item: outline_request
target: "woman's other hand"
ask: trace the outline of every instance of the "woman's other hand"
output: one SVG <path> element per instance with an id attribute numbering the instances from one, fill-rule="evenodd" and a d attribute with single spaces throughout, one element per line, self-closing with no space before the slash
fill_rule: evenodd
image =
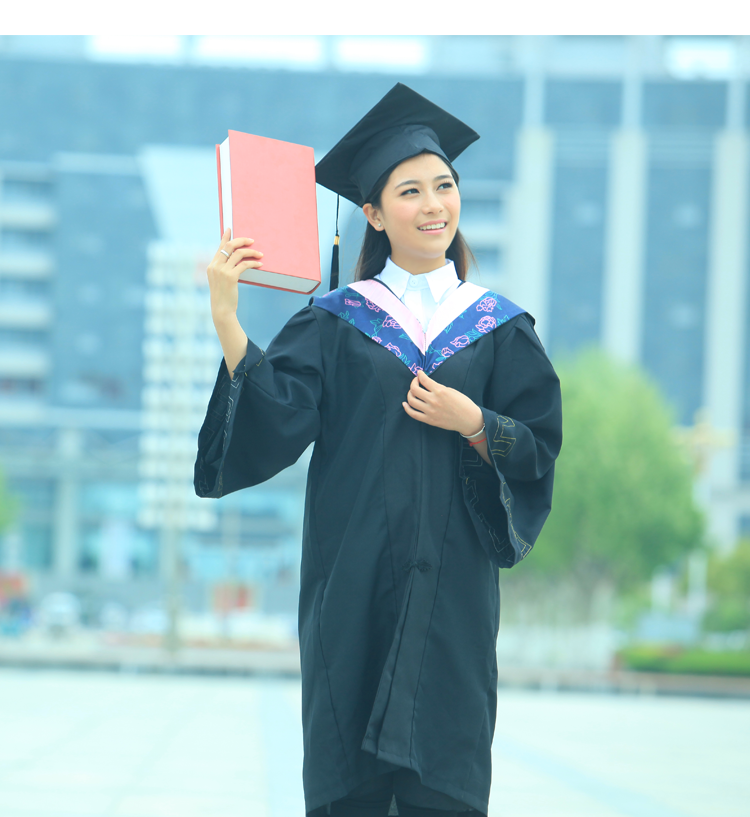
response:
<path id="1" fill-rule="evenodd" d="M 262 266 L 262 252 L 252 249 L 253 239 L 247 238 L 237 238 L 229 240 L 231 232 L 227 229 L 222 238 L 220 246 L 207 269 L 208 282 L 210 290 L 212 315 L 215 324 L 225 322 L 236 314 L 238 302 L 238 283 L 241 273 L 250 268 L 258 268 Z"/>
<path id="2" fill-rule="evenodd" d="M 457 431 L 465 435 L 471 435 L 482 429 L 483 417 L 481 410 L 469 397 L 454 389 L 440 384 L 430 378 L 421 369 L 413 380 L 407 393 L 407 401 L 402 404 L 408 415 L 422 422 L 448 430 Z"/>
<path id="3" fill-rule="evenodd" d="M 417 376 L 413 380 L 407 393 L 407 400 L 401 404 L 409 416 L 421 422 L 448 430 L 455 431 L 467 436 L 474 435 L 483 428 L 484 421 L 481 409 L 469 397 L 454 389 L 440 384 L 430 378 L 423 370 L 419 370 Z M 474 450 L 489 464 L 490 460 L 486 439 L 474 444 Z"/>

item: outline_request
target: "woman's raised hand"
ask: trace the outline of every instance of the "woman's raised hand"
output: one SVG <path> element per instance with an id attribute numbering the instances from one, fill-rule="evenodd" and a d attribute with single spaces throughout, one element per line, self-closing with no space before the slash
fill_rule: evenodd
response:
<path id="1" fill-rule="evenodd" d="M 222 237 L 220 246 L 207 269 L 207 274 L 211 299 L 211 308 L 214 322 L 227 320 L 236 314 L 238 299 L 238 282 L 241 274 L 248 268 L 258 268 L 262 266 L 262 252 L 252 249 L 253 239 L 247 238 L 237 238 L 229 240 L 231 232 L 228 228 Z"/>

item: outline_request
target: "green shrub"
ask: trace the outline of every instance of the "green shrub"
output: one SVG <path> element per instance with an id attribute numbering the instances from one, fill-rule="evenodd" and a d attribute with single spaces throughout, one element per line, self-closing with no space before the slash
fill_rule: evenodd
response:
<path id="1" fill-rule="evenodd" d="M 737 676 L 750 676 L 750 651 L 712 651 L 696 648 L 686 648 L 667 646 L 636 645 L 622 649 L 617 655 L 619 664 L 623 669 L 650 672 Z"/>

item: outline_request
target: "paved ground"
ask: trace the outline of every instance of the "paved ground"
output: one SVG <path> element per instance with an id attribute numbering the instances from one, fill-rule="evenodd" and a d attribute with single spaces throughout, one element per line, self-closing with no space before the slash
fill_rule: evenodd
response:
<path id="1" fill-rule="evenodd" d="M 111 674 L 0 669 L 0 817 L 304 817 L 301 782 L 300 680 Z M 494 777 L 489 817 L 747 817 L 750 800 L 750 705 L 748 701 L 501 691 L 494 749 Z"/>

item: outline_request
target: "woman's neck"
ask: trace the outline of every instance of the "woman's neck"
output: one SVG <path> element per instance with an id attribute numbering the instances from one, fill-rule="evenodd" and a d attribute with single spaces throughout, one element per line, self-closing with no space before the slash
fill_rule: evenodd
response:
<path id="1" fill-rule="evenodd" d="M 418 259 L 410 258 L 402 258 L 393 252 L 390 257 L 393 264 L 408 272 L 413 275 L 419 275 L 428 273 L 441 268 L 447 264 L 445 254 L 441 257 L 435 258 Z"/>

